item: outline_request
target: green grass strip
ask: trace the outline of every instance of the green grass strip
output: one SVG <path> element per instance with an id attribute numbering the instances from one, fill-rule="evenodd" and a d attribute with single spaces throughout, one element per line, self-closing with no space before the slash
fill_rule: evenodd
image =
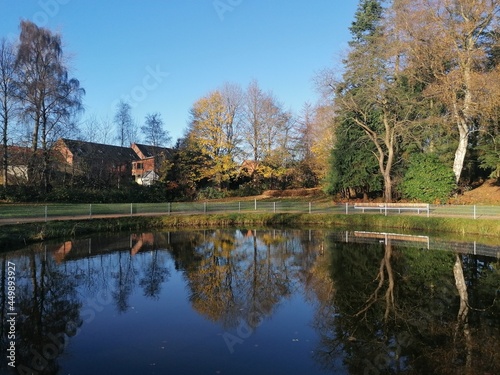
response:
<path id="1" fill-rule="evenodd" d="M 233 213 L 227 214 L 190 215 L 175 215 L 146 217 L 142 216 L 102 219 L 55 221 L 50 221 L 46 223 L 32 223 L 0 226 L 0 249 L 4 251 L 27 244 L 52 239 L 69 238 L 98 232 L 176 229 L 189 228 L 265 226 L 296 227 L 304 228 L 309 225 L 313 229 L 366 230 L 397 230 L 404 231 L 409 230 L 418 231 L 426 234 L 438 232 L 452 234 L 462 237 L 470 235 L 479 235 L 492 238 L 492 242 L 500 243 L 500 220 L 486 219 L 477 220 L 460 218 L 433 218 L 409 216 L 357 215 L 290 213 Z"/>

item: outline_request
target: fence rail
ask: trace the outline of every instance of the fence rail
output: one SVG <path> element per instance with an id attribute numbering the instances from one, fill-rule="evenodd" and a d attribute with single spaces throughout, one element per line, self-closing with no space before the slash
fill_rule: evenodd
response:
<path id="1" fill-rule="evenodd" d="M 500 219 L 500 206 L 466 205 L 431 205 L 427 212 L 388 210 L 368 210 L 364 213 L 360 210 L 354 208 L 353 204 L 321 202 L 283 201 L 273 201 L 245 200 L 247 201 L 215 202 L 181 202 L 147 203 L 97 204 L 54 204 L 40 205 L 8 204 L 0 205 L 0 223 L 4 224 L 11 223 L 20 223 L 34 221 L 43 221 L 78 218 L 97 218 L 118 216 L 188 214 L 233 213 L 241 212 L 276 213 L 323 213 L 356 215 L 408 215 L 446 217 L 458 217 L 478 219 Z"/>

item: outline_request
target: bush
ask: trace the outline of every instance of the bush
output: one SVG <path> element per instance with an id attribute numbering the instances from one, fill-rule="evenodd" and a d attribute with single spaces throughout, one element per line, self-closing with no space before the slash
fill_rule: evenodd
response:
<path id="1" fill-rule="evenodd" d="M 258 195 L 262 194 L 263 191 L 262 186 L 257 186 L 259 185 L 252 183 L 254 182 L 247 182 L 238 186 L 237 190 L 233 190 L 229 191 L 230 196 L 235 197 L 242 197 Z"/>
<path id="2" fill-rule="evenodd" d="M 0 190 L 0 200 L 4 200 L 10 202 L 31 202 L 39 200 L 41 198 L 39 189 L 35 187 L 31 186 L 19 185 L 13 185 L 11 186 L 2 186 Z"/>
<path id="3" fill-rule="evenodd" d="M 434 154 L 416 154 L 411 157 L 409 165 L 401 185 L 401 190 L 405 198 L 429 203 L 446 201 L 456 186 L 455 181 L 455 177 L 452 169 L 443 164 Z"/>

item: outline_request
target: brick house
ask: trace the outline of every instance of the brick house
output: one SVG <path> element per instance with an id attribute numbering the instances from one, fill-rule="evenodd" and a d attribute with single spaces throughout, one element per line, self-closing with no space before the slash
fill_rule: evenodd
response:
<path id="1" fill-rule="evenodd" d="M 159 179 L 160 175 L 160 169 L 163 163 L 167 160 L 172 160 L 172 156 L 173 152 L 172 149 L 133 143 L 131 148 L 136 154 L 139 159 L 132 162 L 132 174 L 136 182 L 141 185 L 149 186 Z"/>
<path id="2" fill-rule="evenodd" d="M 140 158 L 132 148 L 81 141 L 62 138 L 55 143 L 53 148 L 59 171 L 70 176 L 81 176 L 100 184 L 120 184 L 120 182 L 130 180 L 131 171 L 133 162 Z"/>

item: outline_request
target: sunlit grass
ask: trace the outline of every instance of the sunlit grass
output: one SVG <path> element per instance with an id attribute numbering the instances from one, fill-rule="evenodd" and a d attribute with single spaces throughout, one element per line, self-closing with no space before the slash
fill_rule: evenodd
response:
<path id="1" fill-rule="evenodd" d="M 449 217 L 445 218 L 409 216 L 360 215 L 300 213 L 272 213 L 237 212 L 233 213 L 220 213 L 187 215 L 135 216 L 102 219 L 53 221 L 15 225 L 5 225 L 0 227 L 0 249 L 9 250 L 8 245 L 22 245 L 26 243 L 56 238 L 71 238 L 96 232 L 175 229 L 196 228 L 223 227 L 263 227 L 267 226 L 292 227 L 299 227 L 303 229 L 371 230 L 414 231 L 424 234 L 435 233 L 447 233 L 454 236 L 463 238 L 469 235 L 479 235 L 492 238 L 494 242 L 499 243 L 500 233 L 500 220 L 492 220 L 488 219 L 478 220 Z"/>

